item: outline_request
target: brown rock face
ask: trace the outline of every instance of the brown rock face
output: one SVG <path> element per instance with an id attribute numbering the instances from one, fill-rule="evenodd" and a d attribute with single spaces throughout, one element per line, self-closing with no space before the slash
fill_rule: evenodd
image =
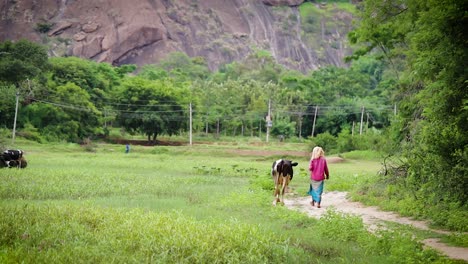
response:
<path id="1" fill-rule="evenodd" d="M 63 32 L 72 26 L 74 24 L 68 21 L 60 21 L 53 29 L 48 32 L 48 35 L 49 37 L 62 34 Z"/>
<path id="2" fill-rule="evenodd" d="M 83 32 L 87 33 L 91 33 L 96 31 L 99 27 L 99 24 L 96 23 L 92 21 L 82 26 L 82 28 Z"/>
<path id="3" fill-rule="evenodd" d="M 297 6 L 303 3 L 305 1 L 303 0 L 262 0 L 263 3 L 268 5 L 275 6 Z"/>
<path id="4" fill-rule="evenodd" d="M 334 42 L 335 48 L 325 47 L 312 47 L 308 40 L 302 38 L 301 20 L 297 6 L 304 0 L 179 0 L 175 1 L 163 0 L 82 0 L 78 1 L 62 0 L 18 0 L 0 2 L 0 40 L 25 38 L 49 45 L 51 55 L 71 55 L 119 65 L 131 63 L 141 65 L 157 62 L 171 52 L 178 51 L 184 52 L 190 56 L 203 56 L 211 69 L 217 69 L 220 65 L 242 59 L 255 49 L 269 50 L 279 63 L 304 72 L 329 64 L 342 66 L 342 58 L 346 55 L 345 42 L 346 31 L 341 33 L 338 29 L 329 30 L 322 28 L 322 34 L 318 34 L 317 38 L 325 38 L 320 43 Z M 326 32 L 332 32 L 328 37 Z"/>

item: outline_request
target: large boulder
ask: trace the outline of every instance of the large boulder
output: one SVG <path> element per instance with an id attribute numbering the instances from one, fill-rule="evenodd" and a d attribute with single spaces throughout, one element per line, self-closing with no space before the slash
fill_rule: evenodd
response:
<path id="1" fill-rule="evenodd" d="M 313 20 L 323 27 L 305 37 L 301 26 L 304 25 L 298 7 L 305 0 L 205 0 L 201 1 L 183 0 L 172 1 L 164 0 L 82 0 L 78 1 L 52 0 L 23 0 L 19 1 L 0 1 L 0 40 L 16 40 L 24 38 L 42 43 L 48 43 L 50 56 L 75 56 L 115 65 L 130 64 L 142 65 L 156 63 L 175 51 L 183 52 L 192 57 L 199 56 L 204 58 L 210 69 L 214 70 L 222 65 L 243 59 L 257 49 L 268 50 L 279 64 L 305 72 L 327 65 L 344 66 L 343 58 L 350 54 L 350 48 L 347 44 L 346 36 L 351 28 L 352 15 L 342 16 L 340 11 L 336 17 L 317 17 Z M 274 8 L 274 6 L 284 6 L 284 8 Z"/>

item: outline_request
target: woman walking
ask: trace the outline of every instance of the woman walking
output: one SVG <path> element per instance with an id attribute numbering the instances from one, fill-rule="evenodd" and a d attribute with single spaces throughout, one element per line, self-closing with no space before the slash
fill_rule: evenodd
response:
<path id="1" fill-rule="evenodd" d="M 311 178 L 310 188 L 308 193 L 312 198 L 311 205 L 314 206 L 317 204 L 317 207 L 320 208 L 321 201 L 321 197 L 323 192 L 324 183 L 324 179 L 329 179 L 329 173 L 327 163 L 325 158 L 323 149 L 317 146 L 313 149 L 309 166 L 309 170 L 311 174 L 310 180 Z"/>

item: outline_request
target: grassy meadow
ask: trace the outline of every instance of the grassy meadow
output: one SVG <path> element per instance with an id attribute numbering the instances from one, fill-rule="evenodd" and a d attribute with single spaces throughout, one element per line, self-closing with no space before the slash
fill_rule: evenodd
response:
<path id="1" fill-rule="evenodd" d="M 273 200 L 270 167 L 274 160 L 283 157 L 278 155 L 239 153 L 239 150 L 254 150 L 266 153 L 270 150 L 309 151 L 310 146 L 304 143 L 285 143 L 255 144 L 233 142 L 202 144 L 191 146 L 157 146 L 153 147 L 133 146 L 129 154 L 124 153 L 125 145 L 97 144 L 86 148 L 75 144 L 42 144 L 19 140 L 16 147 L 26 151 L 28 166 L 25 170 L 0 169 L 0 263 L 397 263 L 455 263 L 422 246 L 410 232 L 399 229 L 381 231 L 375 234 L 368 233 L 359 218 L 330 211 L 320 221 L 281 206 L 271 206 Z M 330 164 L 331 179 L 326 184 L 325 191 L 338 190 L 350 190 L 375 178 L 380 166 L 379 160 L 357 153 L 347 153 L 345 162 Z M 294 195 L 305 196 L 308 189 L 308 156 L 283 156 L 299 162 L 291 185 Z"/>

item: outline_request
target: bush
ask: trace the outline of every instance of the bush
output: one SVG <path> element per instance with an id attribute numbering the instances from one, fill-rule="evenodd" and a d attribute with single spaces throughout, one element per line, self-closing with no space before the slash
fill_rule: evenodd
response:
<path id="1" fill-rule="evenodd" d="M 275 136 L 282 136 L 286 138 L 289 138 L 294 135 L 295 131 L 295 122 L 292 122 L 285 120 L 278 119 L 274 124 L 271 131 L 271 134 Z"/>
<path id="2" fill-rule="evenodd" d="M 51 29 L 53 25 L 52 23 L 42 22 L 43 23 L 39 22 L 41 23 L 37 23 L 35 29 L 37 31 L 40 33 L 47 33 Z"/>
<path id="3" fill-rule="evenodd" d="M 94 152 L 92 153 L 96 152 L 97 146 L 98 145 L 94 144 L 90 138 L 87 138 L 83 140 L 81 144 L 82 146 L 85 150 L 85 151 L 90 152 Z"/>
<path id="4" fill-rule="evenodd" d="M 330 153 L 336 152 L 337 148 L 337 138 L 327 132 L 326 132 L 316 136 L 316 137 L 311 140 L 312 144 L 311 148 L 312 150 L 315 146 L 319 146 L 321 147 L 326 151 Z"/>
<path id="5" fill-rule="evenodd" d="M 6 147 L 6 142 L 7 140 L 6 135 L 11 132 L 7 129 L 1 129 L 0 127 L 0 150 L 4 150 Z"/>
<path id="6" fill-rule="evenodd" d="M 357 150 L 385 151 L 389 151 L 388 144 L 386 137 L 377 130 L 372 130 L 365 134 L 361 135 L 351 135 L 349 128 L 344 128 L 336 137 L 331 134 L 327 132 L 318 135 L 314 138 L 311 139 L 312 148 L 313 147 L 318 145 L 325 149 L 329 153 L 342 153 Z"/>
<path id="7" fill-rule="evenodd" d="M 333 209 L 329 209 L 322 217 L 318 223 L 321 228 L 319 229 L 324 237 L 333 237 L 337 241 L 343 242 L 352 241 L 357 241 L 362 236 L 368 235 L 366 229 L 360 217 L 346 214 L 337 211 Z"/>
<path id="8" fill-rule="evenodd" d="M 353 138 L 351 135 L 349 128 L 345 128 L 338 134 L 337 143 L 337 149 L 339 153 L 348 152 L 354 150 L 355 150 L 353 142 Z"/>
<path id="9" fill-rule="evenodd" d="M 44 140 L 41 135 L 38 129 L 31 124 L 30 123 L 26 123 L 21 131 L 18 132 L 18 135 L 26 139 L 42 143 L 44 142 Z"/>
<path id="10" fill-rule="evenodd" d="M 355 150 L 374 150 L 378 151 L 378 150 L 382 149 L 382 146 L 385 145 L 385 139 L 378 130 L 371 130 L 362 135 L 358 135 L 353 137 L 352 138 L 353 145 Z"/>

